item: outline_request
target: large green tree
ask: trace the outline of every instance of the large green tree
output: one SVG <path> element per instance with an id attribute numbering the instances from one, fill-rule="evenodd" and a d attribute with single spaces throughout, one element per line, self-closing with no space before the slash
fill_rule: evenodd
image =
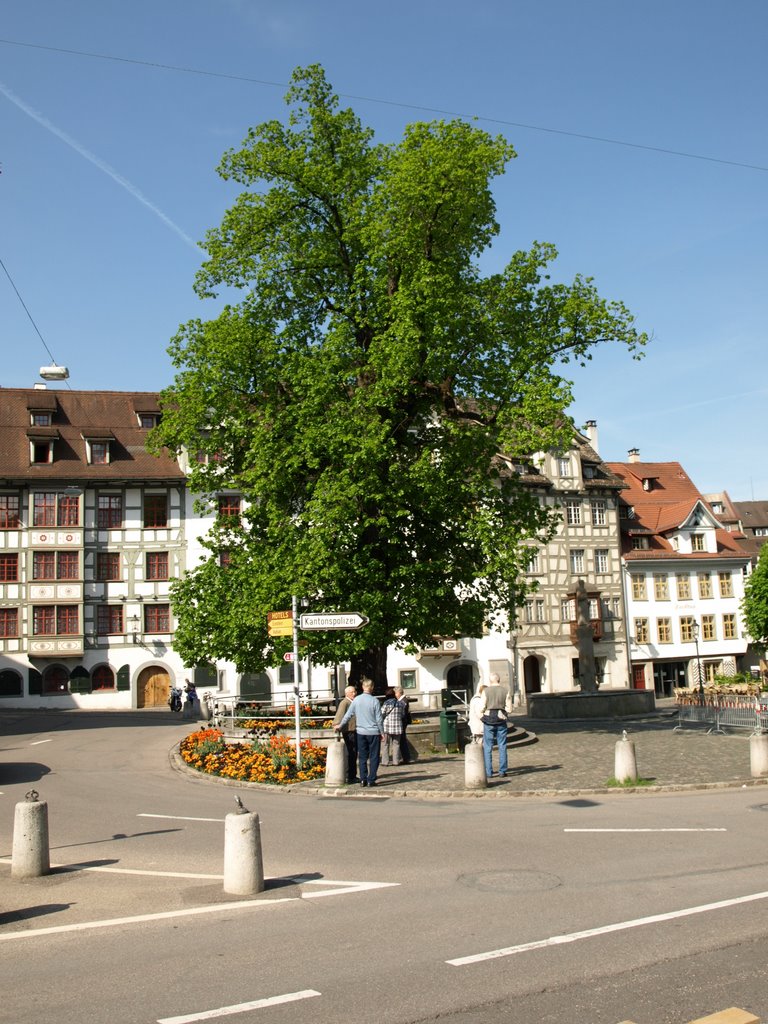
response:
<path id="1" fill-rule="evenodd" d="M 768 544 L 764 544 L 761 548 L 757 564 L 745 583 L 742 610 L 747 631 L 753 643 L 760 651 L 765 652 L 768 647 Z"/>
<path id="2" fill-rule="evenodd" d="M 287 123 L 270 121 L 250 130 L 241 149 L 225 154 L 218 172 L 244 188 L 218 228 L 208 232 L 195 290 L 204 298 L 224 287 L 241 290 L 243 299 L 210 321 L 194 320 L 181 327 L 169 350 L 178 372 L 163 400 L 164 416 L 152 443 L 191 453 L 190 486 L 202 496 L 235 487 L 247 502 L 243 519 L 219 519 L 208 541 L 210 556 L 175 584 L 176 646 L 189 662 L 225 657 L 250 670 L 278 661 L 288 642 L 267 638 L 266 612 L 289 607 L 292 593 L 309 598 L 316 609 L 362 612 L 371 620 L 360 633 L 311 634 L 311 650 L 318 661 L 353 658 L 353 674 L 369 674 L 382 686 L 387 645 L 430 645 L 435 635 L 479 635 L 520 601 L 526 542 L 549 535 L 553 521 L 520 483 L 515 464 L 534 453 L 569 444 L 571 387 L 560 370 L 563 362 L 587 360 L 598 343 L 618 340 L 636 352 L 645 342 L 623 304 L 600 299 L 590 278 L 577 277 L 570 285 L 550 284 L 545 270 L 557 253 L 549 243 L 514 253 L 503 272 L 483 276 L 477 261 L 498 231 L 490 184 L 514 155 L 511 145 L 461 121 L 411 124 L 399 142 L 379 145 L 351 110 L 341 108 L 319 65 L 293 73 Z"/>

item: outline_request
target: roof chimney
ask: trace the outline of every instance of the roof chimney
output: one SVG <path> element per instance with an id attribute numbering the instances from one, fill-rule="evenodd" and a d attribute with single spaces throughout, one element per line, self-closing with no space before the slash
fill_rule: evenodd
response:
<path id="1" fill-rule="evenodd" d="M 584 426 L 584 429 L 593 450 L 599 455 L 597 422 L 595 420 L 587 420 Z"/>
<path id="2" fill-rule="evenodd" d="M 628 451 L 628 458 L 630 463 L 638 463 L 640 460 L 640 452 L 638 448 L 633 448 Z"/>

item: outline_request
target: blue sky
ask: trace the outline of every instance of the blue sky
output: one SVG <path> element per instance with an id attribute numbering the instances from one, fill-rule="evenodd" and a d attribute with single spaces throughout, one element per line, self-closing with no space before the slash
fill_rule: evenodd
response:
<path id="1" fill-rule="evenodd" d="M 295 66 L 321 62 L 337 92 L 383 140 L 397 139 L 406 123 L 460 113 L 510 140 L 519 154 L 495 188 L 501 233 L 483 264 L 493 270 L 534 240 L 552 241 L 561 253 L 552 276 L 592 275 L 603 296 L 624 300 L 653 340 L 639 365 L 618 348 L 605 347 L 577 377 L 573 418 L 598 420 L 602 458 L 619 462 L 636 446 L 645 461 L 680 461 L 701 491 L 727 490 L 735 500 L 768 499 L 765 441 L 767 413 L 768 135 L 766 128 L 768 5 L 762 0 L 648 0 L 640 5 L 623 0 L 392 0 L 386 5 L 347 0 L 197 0 L 4 0 L 0 38 L 0 257 L 56 362 L 70 367 L 72 388 L 155 390 L 172 381 L 167 343 L 182 321 L 213 316 L 219 307 L 196 298 L 191 287 L 203 254 L 196 245 L 232 201 L 236 192 L 214 172 L 223 152 L 240 144 L 250 126 L 285 113 L 284 88 Z M 49 356 L 8 278 L 0 268 L 0 386 L 31 387 Z"/>

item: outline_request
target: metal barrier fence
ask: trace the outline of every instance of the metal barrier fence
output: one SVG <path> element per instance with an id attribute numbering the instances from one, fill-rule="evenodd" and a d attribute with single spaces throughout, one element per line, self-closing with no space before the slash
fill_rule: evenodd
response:
<path id="1" fill-rule="evenodd" d="M 272 701 L 256 701 L 237 695 L 212 695 L 210 701 L 210 719 L 213 726 L 230 731 L 234 730 L 236 722 L 242 722 L 246 720 L 263 718 L 270 721 L 284 720 L 286 729 L 292 728 L 296 720 L 293 700 L 283 703 Z M 336 701 L 332 700 L 313 701 L 314 707 L 325 706 L 331 714 L 314 713 L 310 716 L 306 715 L 302 712 L 302 726 L 306 728 L 306 719 L 310 717 L 314 721 L 320 723 L 334 718 Z"/>
<path id="2" fill-rule="evenodd" d="M 732 699 L 706 704 L 680 704 L 678 712 L 678 721 L 673 731 L 681 730 L 685 724 L 703 724 L 711 726 L 706 732 L 724 733 L 726 728 L 735 729 L 748 729 L 756 733 L 768 732 L 768 705 L 754 700 L 742 702 Z"/>

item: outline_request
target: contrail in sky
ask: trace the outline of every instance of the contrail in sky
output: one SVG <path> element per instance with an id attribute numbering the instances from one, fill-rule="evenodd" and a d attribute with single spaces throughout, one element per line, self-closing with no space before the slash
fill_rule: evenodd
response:
<path id="1" fill-rule="evenodd" d="M 153 213 L 188 245 L 198 251 L 198 245 L 161 210 L 143 195 L 140 190 L 116 171 L 109 165 L 53 124 L 45 117 L 30 107 L 0 81 L 0 92 L 21 110 L 47 130 L 56 136 L 104 173 Z"/>

